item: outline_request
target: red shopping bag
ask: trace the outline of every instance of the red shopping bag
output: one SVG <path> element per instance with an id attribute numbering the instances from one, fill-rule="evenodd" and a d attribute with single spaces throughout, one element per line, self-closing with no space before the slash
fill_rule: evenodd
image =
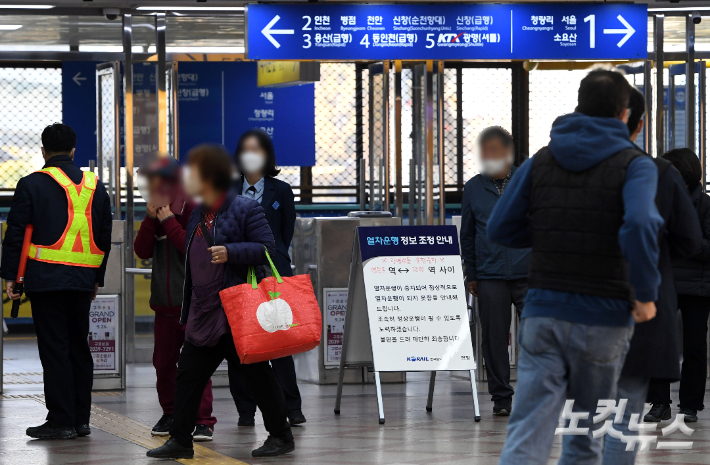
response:
<path id="1" fill-rule="evenodd" d="M 266 251 L 273 276 L 264 279 L 257 284 L 254 268 L 250 266 L 246 283 L 222 290 L 220 297 L 230 325 L 236 349 L 242 363 L 247 364 L 270 360 L 311 350 L 319 345 L 322 332 L 322 317 L 309 275 L 281 277 Z"/>

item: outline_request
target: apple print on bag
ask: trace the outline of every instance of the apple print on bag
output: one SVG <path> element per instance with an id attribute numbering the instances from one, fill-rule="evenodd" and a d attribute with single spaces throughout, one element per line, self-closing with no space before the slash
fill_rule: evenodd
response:
<path id="1" fill-rule="evenodd" d="M 258 322 L 264 330 L 270 333 L 282 330 L 287 330 L 293 326 L 293 316 L 292 309 L 284 299 L 277 299 L 281 293 L 269 291 L 271 300 L 260 304 L 257 309 L 256 313 Z"/>

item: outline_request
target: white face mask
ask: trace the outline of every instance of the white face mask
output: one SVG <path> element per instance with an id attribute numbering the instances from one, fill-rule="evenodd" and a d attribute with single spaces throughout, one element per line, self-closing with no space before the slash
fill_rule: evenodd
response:
<path id="1" fill-rule="evenodd" d="M 262 171 L 265 165 L 266 161 L 265 157 L 256 153 L 252 152 L 245 152 L 240 155 L 240 165 L 244 174 L 253 174 Z"/>
<path id="2" fill-rule="evenodd" d="M 481 159 L 481 172 L 488 176 L 494 176 L 502 174 L 508 169 L 508 165 L 512 163 L 512 157 L 507 158 L 487 159 Z"/>
<path id="3" fill-rule="evenodd" d="M 192 198 L 194 202 L 201 203 L 202 182 L 200 178 L 198 173 L 189 167 L 182 167 L 183 183 L 185 194 Z"/>

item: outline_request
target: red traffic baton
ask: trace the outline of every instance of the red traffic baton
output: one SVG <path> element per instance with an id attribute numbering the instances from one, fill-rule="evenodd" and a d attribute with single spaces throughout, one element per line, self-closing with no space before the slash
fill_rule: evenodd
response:
<path id="1" fill-rule="evenodd" d="M 24 291 L 24 284 L 25 272 L 29 254 L 33 229 L 33 225 L 27 225 L 24 236 L 17 276 L 14 287 L 14 292 L 22 295 Z M 11 318 L 17 318 L 19 312 L 19 308 L 21 304 L 21 297 L 13 301 L 11 312 Z"/>

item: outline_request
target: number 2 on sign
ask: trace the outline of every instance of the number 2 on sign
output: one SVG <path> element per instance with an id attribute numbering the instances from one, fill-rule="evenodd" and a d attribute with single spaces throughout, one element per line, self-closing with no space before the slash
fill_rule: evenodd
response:
<path id="1" fill-rule="evenodd" d="M 590 24 L 590 48 L 595 48 L 595 15 L 590 15 L 584 18 L 584 23 L 589 22 Z"/>

